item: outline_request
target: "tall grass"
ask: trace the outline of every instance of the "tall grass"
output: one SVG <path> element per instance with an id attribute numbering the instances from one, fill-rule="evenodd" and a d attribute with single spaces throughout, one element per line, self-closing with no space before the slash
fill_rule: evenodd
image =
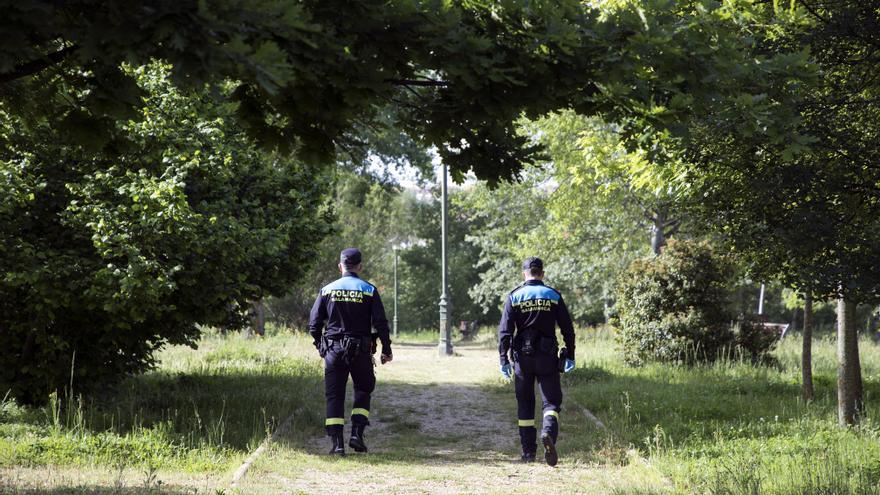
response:
<path id="1" fill-rule="evenodd" d="M 581 332 L 578 354 L 580 368 L 563 378 L 569 400 L 592 409 L 610 429 L 605 432 L 573 427 L 573 453 L 595 461 L 625 463 L 632 457 L 623 453 L 634 448 L 671 481 L 671 492 L 727 495 L 752 494 L 877 494 L 880 483 L 880 431 L 874 421 L 879 405 L 873 400 L 880 388 L 877 378 L 880 367 L 880 348 L 867 339 L 861 341 L 861 354 L 868 408 L 867 418 L 859 429 L 840 429 L 836 423 L 836 376 L 835 343 L 829 339 L 819 339 L 814 346 L 815 401 L 803 403 L 800 391 L 800 334 L 791 335 L 775 350 L 776 365 L 754 366 L 747 357 L 731 355 L 710 365 L 692 366 L 653 363 L 636 369 L 622 364 L 608 332 Z"/>
<path id="2" fill-rule="evenodd" d="M 300 405 L 306 405 L 305 415 L 295 420 L 294 427 L 308 430 L 318 424 L 323 404 L 319 390 L 321 371 L 319 361 L 307 352 L 308 346 L 300 336 L 279 333 L 262 339 L 245 340 L 239 333 L 225 336 L 210 333 L 200 342 L 201 350 L 171 348 L 159 354 L 161 365 L 153 372 L 130 378 L 89 400 L 79 397 L 60 400 L 53 395 L 46 407 L 34 409 L 19 406 L 7 398 L 0 405 L 0 466 L 59 464 L 99 464 L 121 466 L 173 467 L 178 470 L 199 472 L 224 470 L 263 440 L 270 431 Z"/>

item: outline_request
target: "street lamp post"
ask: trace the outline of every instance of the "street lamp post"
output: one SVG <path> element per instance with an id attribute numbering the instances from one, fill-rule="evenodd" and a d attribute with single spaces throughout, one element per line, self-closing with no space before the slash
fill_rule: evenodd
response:
<path id="1" fill-rule="evenodd" d="M 399 291 L 398 278 L 398 250 L 396 246 L 393 248 L 394 256 L 394 304 L 393 327 L 393 335 L 396 341 L 398 334 L 398 295 Z"/>
<path id="2" fill-rule="evenodd" d="M 447 167 L 444 162 L 441 166 L 441 279 L 442 289 L 439 304 L 440 330 L 439 343 L 438 349 L 440 356 L 449 356 L 453 355 L 453 349 L 451 335 L 451 329 L 448 318 L 447 306 L 451 304 L 447 289 L 447 229 L 448 221 L 447 216 L 448 212 L 447 175 Z"/>
<path id="3" fill-rule="evenodd" d="M 765 284 L 762 283 L 760 287 L 759 299 L 758 306 L 758 315 L 763 315 L 764 300 L 765 288 Z"/>

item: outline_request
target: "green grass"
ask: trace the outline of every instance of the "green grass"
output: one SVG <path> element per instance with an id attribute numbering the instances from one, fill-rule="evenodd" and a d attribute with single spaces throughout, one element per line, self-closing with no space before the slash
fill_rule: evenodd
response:
<path id="1" fill-rule="evenodd" d="M 601 476 L 605 465 L 612 494 L 806 495 L 880 495 L 880 428 L 875 421 L 880 411 L 880 346 L 862 340 L 861 354 L 868 406 L 866 419 L 856 430 L 836 427 L 836 344 L 828 338 L 817 340 L 814 350 L 816 400 L 806 405 L 800 398 L 800 335 L 791 335 L 774 353 L 777 364 L 760 367 L 736 358 L 699 367 L 653 364 L 637 368 L 624 366 L 607 331 L 579 331 L 578 369 L 562 378 L 565 395 L 560 450 L 564 462 L 599 470 L 584 476 Z M 462 462 L 438 471 L 424 471 L 424 465 L 436 463 L 433 452 L 446 450 L 451 444 L 468 445 L 473 441 L 452 430 L 441 436 L 422 436 L 416 418 L 426 404 L 401 405 L 385 418 L 393 434 L 393 448 L 373 456 L 333 463 L 324 456 L 305 453 L 316 440 L 324 450 L 321 367 L 308 338 L 273 328 L 267 337 L 248 340 L 239 335 L 206 334 L 198 350 L 176 347 L 162 351 L 158 370 L 128 379 L 97 397 L 52 403 L 42 408 L 24 408 L 7 399 L 0 402 L 0 466 L 32 477 L 54 466 L 128 470 L 128 478 L 151 480 L 154 472 L 192 473 L 223 480 L 291 411 L 304 408 L 292 426 L 298 443 L 272 450 L 291 466 L 290 476 L 310 470 L 350 465 L 382 467 L 400 478 L 418 480 L 449 475 L 471 476 L 485 464 Z M 473 341 L 455 344 L 459 352 L 485 353 L 486 370 L 479 364 L 479 377 L 460 377 L 461 385 L 486 390 L 485 407 L 513 411 L 513 395 L 509 382 L 485 379 L 497 375 L 493 354 L 495 329 L 482 329 Z M 381 386 L 406 394 L 421 387 L 436 387 L 434 360 L 402 370 L 379 368 Z M 403 332 L 395 342 L 419 347 L 437 344 L 436 332 Z M 578 406 L 589 408 L 609 427 L 602 431 L 583 418 Z M 271 472 L 278 458 L 271 454 L 257 463 L 264 472 Z M 265 487 L 275 489 L 269 478 Z"/>
<path id="2" fill-rule="evenodd" d="M 210 333 L 201 341 L 200 350 L 176 347 L 160 353 L 161 366 L 155 371 L 126 380 L 97 398 L 60 401 L 53 397 L 48 406 L 36 409 L 21 407 L 7 400 L 0 403 L 0 467 L 54 465 L 108 465 L 116 468 L 141 467 L 189 472 L 220 472 L 234 466 L 288 415 L 301 405 L 307 406 L 304 414 L 297 417 L 297 428 L 313 428 L 322 413 L 319 388 L 322 371 L 318 359 L 306 359 L 303 337 L 282 334 L 248 341 L 238 334 L 225 337 Z"/>
<path id="3" fill-rule="evenodd" d="M 433 329 L 403 330 L 401 328 L 397 337 L 392 337 L 393 343 L 410 344 L 439 344 L 439 329 Z M 494 341 L 497 337 L 497 327 L 483 326 L 478 328 L 476 334 L 471 336 L 467 341 L 461 341 L 461 334 L 457 328 L 453 328 L 453 341 L 457 343 L 470 344 L 490 340 Z"/>
<path id="4" fill-rule="evenodd" d="M 411 344 L 437 344 L 439 336 L 437 330 L 400 330 L 396 339 L 392 334 L 392 347 L 396 344 L 400 343 Z"/>
<path id="5" fill-rule="evenodd" d="M 563 378 L 569 400 L 591 409 L 610 428 L 604 434 L 589 428 L 575 428 L 573 440 L 577 454 L 598 462 L 627 463 L 633 457 L 626 452 L 633 448 L 672 482 L 669 490 L 679 493 L 734 494 L 880 494 L 880 431 L 871 418 L 877 417 L 878 404 L 870 398 L 880 396 L 877 378 L 880 362 L 880 348 L 865 339 L 861 344 L 863 371 L 869 404 L 868 417 L 856 431 L 836 427 L 835 342 L 821 339 L 814 345 L 816 400 L 806 405 L 800 398 L 800 340 L 797 334 L 782 343 L 775 353 L 778 365 L 757 368 L 746 361 L 728 360 L 711 365 L 692 367 L 654 363 L 637 369 L 623 366 L 608 334 L 593 331 L 584 333 L 579 348 L 579 369 Z"/>

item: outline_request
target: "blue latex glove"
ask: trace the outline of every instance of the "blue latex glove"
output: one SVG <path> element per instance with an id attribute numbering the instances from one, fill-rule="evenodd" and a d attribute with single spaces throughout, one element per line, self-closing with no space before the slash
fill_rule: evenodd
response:
<path id="1" fill-rule="evenodd" d="M 564 373 L 567 373 L 571 371 L 575 368 L 575 361 L 570 359 L 565 359 L 564 368 Z"/>
<path id="2" fill-rule="evenodd" d="M 512 369 L 511 364 L 507 363 L 500 366 L 500 371 L 504 378 L 508 380 L 512 378 Z"/>

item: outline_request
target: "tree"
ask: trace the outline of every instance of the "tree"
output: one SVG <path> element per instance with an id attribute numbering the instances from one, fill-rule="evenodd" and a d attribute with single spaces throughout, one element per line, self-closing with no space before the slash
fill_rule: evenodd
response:
<path id="1" fill-rule="evenodd" d="M 839 298 L 839 374 L 840 424 L 853 424 L 862 402 L 857 339 L 849 308 L 856 303 L 873 303 L 880 298 L 880 244 L 877 240 L 880 229 L 878 149 L 876 145 L 880 112 L 877 102 L 878 82 L 876 26 L 877 13 L 859 2 L 836 2 L 833 8 L 817 2 L 802 2 L 793 22 L 765 34 L 758 47 L 761 53 L 784 53 L 795 47 L 808 47 L 817 67 L 823 78 L 793 78 L 788 86 L 792 96 L 788 105 L 797 110 L 795 134 L 789 136 L 799 146 L 782 145 L 774 134 L 743 135 L 738 129 L 738 119 L 711 118 L 695 121 L 686 154 L 687 172 L 698 215 L 751 258 L 754 273 L 769 277 L 779 277 L 786 283 L 819 299 Z"/>
<path id="2" fill-rule="evenodd" d="M 756 13 L 765 7 L 741 0 L 710 6 L 701 1 L 611 2 L 597 6 L 574 0 L 548 2 L 483 0 L 471 2 L 417 1 L 308 2 L 215 0 L 157 3 L 42 0 L 4 3 L 1 28 L 8 35 L 0 52 L 0 98 L 7 111 L 29 121 L 49 121 L 69 143 L 107 151 L 115 119 L 131 117 L 141 105 L 133 79 L 119 68 L 125 63 L 137 66 L 160 60 L 170 63 L 175 84 L 189 88 L 235 81 L 227 99 L 238 103 L 234 118 L 258 141 L 271 148 L 292 149 L 307 163 L 329 163 L 336 151 L 358 145 L 358 128 L 389 124 L 383 110 L 391 100 L 399 106 L 391 123 L 428 147 L 435 146 L 457 180 L 470 170 L 491 182 L 516 177 L 522 167 L 538 158 L 539 150 L 515 130 L 521 115 L 531 118 L 565 107 L 586 115 L 601 114 L 625 124 L 626 133 L 647 142 L 664 133 L 687 136 L 686 117 L 713 109 L 721 114 L 750 112 L 746 129 L 769 129 L 781 138 L 792 117 L 772 99 L 772 88 L 801 70 L 807 57 L 786 53 L 754 57 L 751 48 Z M 90 97 L 72 102 L 57 97 L 72 87 Z"/>
<path id="3" fill-rule="evenodd" d="M 97 230 L 96 246 L 109 256 L 134 256 L 137 251 L 122 252 L 128 238 L 112 229 L 118 216 L 109 201 L 93 207 L 105 194 L 154 187 L 168 189 L 156 197 L 176 211 L 182 211 L 180 189 L 189 197 L 194 180 L 172 185 L 148 174 L 141 179 L 140 169 L 152 170 L 165 160 L 193 159 L 192 153 L 167 153 L 150 167 L 140 166 L 147 137 L 126 135 L 151 124 L 150 95 L 128 68 L 163 62 L 177 91 L 210 94 L 223 110 L 224 125 L 242 131 L 283 162 L 292 150 L 299 166 L 329 165 L 343 152 L 370 146 L 362 138 L 366 128 L 378 135 L 395 128 L 424 146 L 434 145 L 459 181 L 468 169 L 492 183 L 517 177 L 523 167 L 540 157 L 540 147 L 516 130 L 519 117 L 534 118 L 563 107 L 585 115 L 601 114 L 610 122 L 620 122 L 625 142 L 653 151 L 664 136 L 690 140 L 687 122 L 696 115 L 738 116 L 744 130 L 767 129 L 786 150 L 801 145 L 800 135 L 788 131 L 797 120 L 777 102 L 788 92 L 787 81 L 808 70 L 806 54 L 781 52 L 755 58 L 751 37 L 757 8 L 744 1 L 705 6 L 703 2 L 615 2 L 615 8 L 595 8 L 583 2 L 442 2 L 309 2 L 213 0 L 142 5 L 127 1 L 111 3 L 76 0 L 68 2 L 7 2 L 0 25 L 8 35 L 0 52 L 0 109 L 14 128 L 4 137 L 2 153 L 20 164 L 16 140 L 29 138 L 28 129 L 41 129 L 40 138 L 64 151 L 39 155 L 45 164 L 54 163 L 48 156 L 71 156 L 74 163 L 92 167 L 73 174 L 85 184 L 59 193 L 76 195 L 78 220 L 91 216 L 104 221 L 80 226 Z M 30 203 L 27 183 L 41 184 L 22 167 L 9 175 L 19 199 L 10 201 L 11 211 L 31 219 L 43 206 Z M 215 300 L 200 304 L 209 291 L 167 306 L 189 323 L 193 306 L 215 308 Z M 251 288 L 246 278 L 221 286 L 236 297 Z M 315 248 L 307 244 L 321 236 L 306 229 L 303 245 L 292 248 L 291 256 Z M 186 222 L 162 224 L 168 233 L 192 232 Z M 57 253 L 35 249 L 34 257 L 47 256 L 60 263 Z M 177 149 L 190 149 L 172 140 L 182 136 L 159 134 Z M 52 320 L 52 312 L 36 310 L 35 321 Z M 123 316 L 141 322 L 138 307 Z M 268 235 L 278 224 L 260 225 Z M 318 215 L 310 208 L 304 218 Z"/>
<path id="4" fill-rule="evenodd" d="M 503 295 L 522 282 L 520 264 L 523 251 L 527 251 L 529 257 L 538 253 L 536 247 L 524 242 L 523 237 L 533 229 L 540 229 L 546 217 L 546 193 L 541 189 L 543 182 L 540 175 L 531 173 L 527 169 L 521 182 L 502 184 L 493 189 L 479 182 L 450 197 L 452 208 L 461 210 L 468 216 L 476 219 L 482 228 L 470 230 L 466 240 L 477 247 L 477 254 L 471 263 L 479 274 L 479 280 L 469 288 L 468 293 L 485 314 L 501 310 Z M 558 285 L 556 267 L 562 264 L 545 258 L 549 284 Z M 569 307 L 575 317 L 580 313 L 576 303 L 569 302 Z"/>
<path id="5" fill-rule="evenodd" d="M 283 291 L 302 273 L 328 229 L 327 213 L 322 206 L 328 180 L 316 170 L 282 154 L 262 152 L 229 117 L 235 109 L 204 92 L 180 92 L 169 83 L 167 66 L 155 64 L 145 68 L 128 69 L 146 98 L 140 119 L 117 123 L 112 132 L 113 151 L 107 154 L 89 152 L 55 139 L 56 131 L 48 124 L 32 127 L 24 120 L 4 112 L 0 121 L 0 193 L 5 199 L 0 209 L 0 358 L 5 364 L 0 371 L 0 388 L 25 402 L 43 402 L 50 391 L 72 386 L 82 391 L 125 374 L 144 370 L 152 364 L 152 353 L 167 343 L 195 345 L 200 325 L 243 324 L 242 311 L 253 300 Z M 89 97 L 74 89 L 66 96 L 72 100 Z"/>
<path id="6" fill-rule="evenodd" d="M 270 306 L 277 317 L 294 326 L 303 326 L 318 289 L 338 276 L 336 264 L 340 249 L 356 245 L 364 252 L 364 276 L 379 288 L 387 313 L 391 317 L 393 291 L 393 246 L 399 246 L 400 328 L 404 330 L 418 330 L 436 327 L 440 285 L 440 226 L 438 189 L 434 188 L 422 190 L 406 189 L 397 184 L 380 182 L 376 177 L 350 172 L 339 172 L 336 178 L 336 192 L 332 201 L 338 220 L 334 223 L 333 232 L 321 245 L 317 261 L 309 272 L 297 282 L 287 296 L 273 301 Z M 477 220 L 454 204 L 451 210 L 452 221 L 449 226 L 449 287 L 453 303 L 451 314 L 455 319 L 471 320 L 492 319 L 498 316 L 497 310 L 484 315 L 468 294 L 468 288 L 476 283 L 482 271 L 474 266 L 480 250 L 465 238 L 468 233 L 483 228 Z M 462 193 L 452 190 L 453 199 Z"/>
<path id="7" fill-rule="evenodd" d="M 7 103 L 31 100 L 20 116 L 53 119 L 58 128 L 74 132 L 81 124 L 91 128 L 91 136 L 71 136 L 96 148 L 106 146 L 113 119 L 128 116 L 140 105 L 132 79 L 119 69 L 122 63 L 141 65 L 159 59 L 171 64 L 175 83 L 189 87 L 232 80 L 236 82 L 228 97 L 239 104 L 235 115 L 242 127 L 264 144 L 283 149 L 294 147 L 302 160 L 328 162 L 337 150 L 357 143 L 356 127 L 382 124 L 378 109 L 395 98 L 412 108 L 398 115 L 400 126 L 436 145 L 455 171 L 484 166 L 488 177 L 510 176 L 530 154 L 511 124 L 522 110 L 542 111 L 576 88 L 576 72 L 589 70 L 588 46 L 576 29 L 585 12 L 573 1 L 558 6 L 486 2 L 455 4 L 444 2 L 305 2 L 216 0 L 145 5 L 129 1 L 106 3 L 83 0 L 61 3 L 44 1 L 4 3 L 3 33 L 10 33 L 0 54 L 0 80 Z M 94 95 L 77 108 L 49 97 L 33 101 L 32 96 L 58 94 L 64 84 Z M 548 87 L 539 94 L 530 90 L 546 81 L 558 81 L 559 89 Z"/>
<path id="8" fill-rule="evenodd" d="M 498 307 L 499 297 L 521 281 L 518 261 L 534 254 L 543 257 L 547 266 L 548 281 L 568 295 L 568 303 L 574 318 L 584 322 L 596 323 L 603 321 L 612 302 L 616 275 L 634 259 L 647 253 L 650 227 L 646 223 L 641 197 L 616 180 L 609 171 L 621 166 L 618 162 L 637 160 L 639 156 L 626 152 L 612 126 L 565 111 L 526 124 L 523 131 L 542 145 L 547 153 L 547 164 L 526 169 L 522 183 L 501 186 L 493 190 L 480 186 L 474 187 L 457 200 L 463 209 L 484 218 L 486 227 L 472 233 L 470 239 L 481 248 L 480 267 L 485 270 L 479 283 L 470 290 L 485 308 Z"/>
<path id="9" fill-rule="evenodd" d="M 649 229 L 651 249 L 659 255 L 668 238 L 678 232 L 681 226 L 681 218 L 676 218 L 676 182 L 643 171 L 654 168 L 648 157 L 653 155 L 639 148 L 627 149 L 622 130 L 619 125 L 610 125 L 596 118 L 586 118 L 569 111 L 562 111 L 537 120 L 529 130 L 546 149 L 554 170 L 554 176 L 560 185 L 554 192 L 554 215 L 562 219 L 567 217 L 563 224 L 572 226 L 577 223 L 577 218 L 594 218 L 593 225 L 611 224 L 609 231 L 615 233 L 600 240 L 628 240 L 636 232 Z M 630 253 L 626 245 L 618 243 L 614 251 L 625 252 L 625 262 L 616 267 L 622 268 L 641 253 Z M 615 212 L 622 216 L 601 218 L 603 212 Z M 574 238 L 573 243 L 600 239 Z M 588 200 L 583 199 L 584 192 L 590 195 Z M 649 223 L 648 228 L 643 224 L 646 219 Z M 581 211 L 582 207 L 592 211 Z"/>
<path id="10" fill-rule="evenodd" d="M 515 259 L 537 254 L 548 258 L 548 276 L 559 288 L 572 295 L 569 300 L 574 316 L 586 322 L 601 322 L 613 303 L 617 277 L 633 260 L 645 256 L 652 248 L 657 255 L 667 236 L 676 233 L 681 223 L 680 218 L 670 220 L 675 200 L 668 185 L 644 182 L 640 171 L 650 167 L 646 151 L 627 149 L 619 127 L 566 110 L 523 124 L 523 132 L 542 146 L 546 154 L 546 164 L 527 169 L 522 185 L 502 186 L 492 192 L 477 188 L 463 204 L 477 214 L 489 216 L 486 212 L 504 211 L 503 215 L 488 220 L 489 229 L 471 234 L 483 248 L 485 265 L 493 265 L 501 257 Z M 497 305 L 497 294 L 510 289 L 503 288 L 516 282 L 518 271 L 505 263 L 504 269 L 509 275 L 501 275 L 488 268 L 481 284 L 472 290 L 487 307 Z"/>

